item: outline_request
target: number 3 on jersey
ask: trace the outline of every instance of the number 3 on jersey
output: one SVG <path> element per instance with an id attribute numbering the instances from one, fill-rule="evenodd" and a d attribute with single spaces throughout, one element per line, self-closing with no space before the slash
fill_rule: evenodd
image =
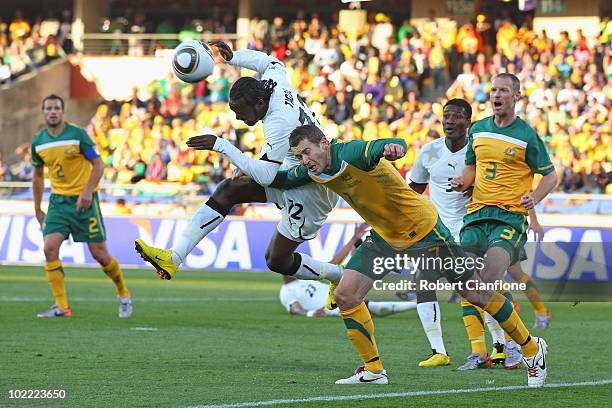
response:
<path id="1" fill-rule="evenodd" d="M 489 175 L 485 176 L 485 179 L 490 180 L 494 180 L 496 176 L 496 172 L 497 164 L 497 163 L 493 162 L 489 163 L 492 166 L 490 167 L 485 169 L 485 172 Z"/>

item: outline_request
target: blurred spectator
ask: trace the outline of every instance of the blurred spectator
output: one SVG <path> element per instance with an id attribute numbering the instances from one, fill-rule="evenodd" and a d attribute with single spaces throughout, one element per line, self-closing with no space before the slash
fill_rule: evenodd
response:
<path id="1" fill-rule="evenodd" d="M 433 10 L 425 22 L 415 27 L 406 19 L 399 28 L 385 14 L 374 14 L 370 25 L 351 37 L 314 15 L 308 18 L 301 10 L 291 23 L 277 15 L 271 22 L 258 17 L 251 21 L 249 47 L 272 53 L 286 64 L 289 79 L 316 115 L 330 138 L 371 140 L 376 138 L 401 137 L 411 146 L 404 158 L 393 163 L 403 175 L 408 175 L 417 154 L 424 144 L 443 134 L 441 123 L 442 107 L 448 98 L 463 97 L 473 105 L 473 121 L 491 115 L 489 97 L 491 77 L 502 72 L 513 72 L 521 79 L 523 95 L 517 104 L 517 112 L 534 127 L 551 152 L 561 180 L 560 191 L 603 192 L 610 191 L 608 175 L 612 169 L 612 141 L 610 136 L 612 85 L 612 53 L 610 49 L 611 22 L 603 20 L 598 38 L 588 38 L 581 32 L 565 33 L 555 42 L 544 32 L 534 33 L 528 19 L 519 28 L 505 11 L 493 24 L 484 16 L 478 16 L 475 23 L 459 26 L 455 18 L 437 19 Z M 171 74 L 134 93 L 129 102 L 108 102 L 100 105 L 89 126 L 89 131 L 98 144 L 107 167 L 105 180 L 121 183 L 196 183 L 201 191 L 213 191 L 216 184 L 231 174 L 229 163 L 216 153 L 188 150 L 184 143 L 193 135 L 211 132 L 230 140 L 253 157 L 259 157 L 263 141 L 262 126 L 250 128 L 237 120 L 227 106 L 228 92 L 240 72 L 230 66 L 221 64 L 208 79 L 197 84 L 180 83 Z M 229 17 L 224 17 L 216 28 L 211 24 L 211 29 L 225 31 L 231 26 Z M 176 33 L 169 20 L 156 28 Z"/>
<path id="2" fill-rule="evenodd" d="M 19 8 L 9 26 L 0 20 L 0 83 L 8 83 L 25 73 L 37 70 L 41 66 L 57 58 L 64 58 L 65 54 L 57 38 L 60 28 L 60 24 L 53 16 L 51 11 L 44 20 L 41 16 L 37 16 L 33 25 L 24 16 L 22 11 Z"/>
<path id="3" fill-rule="evenodd" d="M 113 210 L 113 215 L 128 215 L 132 214 L 131 208 L 127 207 L 125 199 L 121 198 L 117 199 L 116 204 Z"/>
<path id="4" fill-rule="evenodd" d="M 0 181 L 7 181 L 7 179 L 10 174 L 8 170 L 8 165 L 4 163 L 2 158 L 2 154 L 0 151 Z"/>

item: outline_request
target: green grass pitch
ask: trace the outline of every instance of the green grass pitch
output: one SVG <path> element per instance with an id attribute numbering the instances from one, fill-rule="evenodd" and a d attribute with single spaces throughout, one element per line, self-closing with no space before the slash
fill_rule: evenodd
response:
<path id="1" fill-rule="evenodd" d="M 445 342 L 452 358 L 452 367 L 420 368 L 416 364 L 429 353 L 429 347 L 415 311 L 375 319 L 377 341 L 391 384 L 387 386 L 335 386 L 334 380 L 350 375 L 359 362 L 339 318 L 306 318 L 289 316 L 278 302 L 279 276 L 269 273 L 182 271 L 174 281 L 162 281 L 150 270 L 128 269 L 124 271 L 134 302 L 134 316 L 129 319 L 118 319 L 113 285 L 99 269 L 66 268 L 66 282 L 73 315 L 71 319 L 36 319 L 36 313 L 48 309 L 52 299 L 41 267 L 0 267 L 0 406 L 141 407 L 179 407 L 289 399 L 445 390 L 458 390 L 526 385 L 526 371 L 522 369 L 509 371 L 499 368 L 460 373 L 454 370 L 470 352 L 459 307 L 441 302 Z M 549 343 L 549 383 L 562 384 L 612 379 L 610 340 L 612 336 L 612 304 L 599 303 L 549 304 L 553 318 L 551 328 L 539 332 Z M 295 403 L 290 406 L 359 406 L 472 407 L 485 405 L 509 407 L 609 407 L 612 403 L 612 384 L 601 385 L 410 396 L 342 401 L 316 401 Z M 8 389 L 65 389 L 68 397 L 62 401 L 7 400 Z M 522 301 L 522 316 L 531 327 L 533 316 L 529 303 Z"/>

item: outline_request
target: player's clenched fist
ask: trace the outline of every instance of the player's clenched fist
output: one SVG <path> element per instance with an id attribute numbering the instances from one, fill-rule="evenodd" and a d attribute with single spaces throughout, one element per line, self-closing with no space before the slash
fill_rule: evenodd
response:
<path id="1" fill-rule="evenodd" d="M 404 147 L 398 144 L 392 144 L 394 143 L 389 144 L 384 145 L 384 158 L 390 161 L 398 160 L 399 159 L 405 155 L 405 151 Z"/>
<path id="2" fill-rule="evenodd" d="M 193 148 L 197 150 L 213 150 L 213 148 L 217 139 L 217 136 L 210 134 L 202 135 L 191 137 L 187 142 L 187 146 Z"/>
<path id="3" fill-rule="evenodd" d="M 528 210 L 532 209 L 535 207 L 536 203 L 535 199 L 532 194 L 527 194 L 521 197 L 521 205 L 527 209 Z"/>

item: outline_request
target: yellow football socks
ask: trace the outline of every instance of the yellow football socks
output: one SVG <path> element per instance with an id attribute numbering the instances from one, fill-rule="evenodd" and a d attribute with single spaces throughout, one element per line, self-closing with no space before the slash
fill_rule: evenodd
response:
<path id="1" fill-rule="evenodd" d="M 471 344 L 471 353 L 478 353 L 485 357 L 487 353 L 484 332 L 484 313 L 481 308 L 472 304 L 465 299 L 461 297 L 461 304 L 463 312 L 463 319 L 467 334 Z"/>
<path id="2" fill-rule="evenodd" d="M 544 304 L 541 300 L 538 289 L 536 288 L 535 284 L 529 275 L 525 274 L 519 281 L 519 283 L 525 283 L 527 288 L 523 291 L 527 297 L 532 305 L 536 314 L 543 315 L 547 314 L 547 309 Z"/>
<path id="3" fill-rule="evenodd" d="M 53 261 L 45 263 L 45 269 L 48 281 L 53 295 L 55 299 L 55 304 L 63 309 L 68 309 L 68 304 L 66 291 L 64 283 L 64 273 L 62 265 L 60 259 Z"/>
<path id="4" fill-rule="evenodd" d="M 537 353 L 538 349 L 537 345 L 531 336 L 528 330 L 516 312 L 511 302 L 499 293 L 493 292 L 492 296 L 486 304 L 484 309 L 499 322 L 500 326 L 508 333 L 513 340 L 521 346 L 524 357 L 532 357 Z"/>
<path id="5" fill-rule="evenodd" d="M 379 372 L 383 370 L 374 336 L 374 325 L 369 310 L 363 301 L 357 306 L 348 310 L 340 310 L 347 330 L 348 336 L 364 363 L 365 368 L 371 372 Z"/>
<path id="6" fill-rule="evenodd" d="M 514 309 L 514 304 L 513 297 L 510 291 L 505 290 L 504 292 L 503 290 L 498 293 L 502 294 L 513 306 Z M 504 330 L 504 335 L 506 342 L 512 341 L 513 340 L 511 336 L 506 332 Z"/>
<path id="7" fill-rule="evenodd" d="M 115 257 L 112 257 L 111 262 L 107 265 L 102 267 L 102 269 L 105 273 L 114 283 L 116 287 L 118 295 L 122 297 L 128 296 L 129 292 L 126 287 L 122 272 L 117 261 Z"/>

